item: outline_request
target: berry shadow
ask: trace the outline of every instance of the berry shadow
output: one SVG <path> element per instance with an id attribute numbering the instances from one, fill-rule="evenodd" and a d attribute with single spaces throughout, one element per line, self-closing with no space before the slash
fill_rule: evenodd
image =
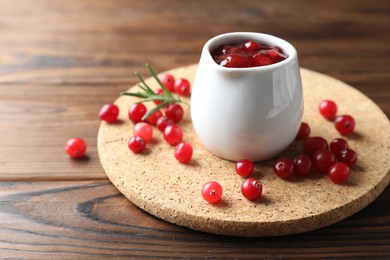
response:
<path id="1" fill-rule="evenodd" d="M 112 125 L 120 125 L 124 123 L 126 121 L 119 119 L 118 119 L 114 122 L 109 124 Z"/>
<path id="2" fill-rule="evenodd" d="M 73 164 L 73 162 L 76 163 L 86 163 L 90 161 L 91 160 L 89 156 L 85 154 L 81 157 L 77 158 L 70 158 L 72 162 Z"/>
<path id="3" fill-rule="evenodd" d="M 225 209 L 230 207 L 229 203 L 223 198 L 221 198 L 221 200 L 216 203 L 215 203 L 212 205 L 218 208 Z"/>
<path id="4" fill-rule="evenodd" d="M 361 140 L 365 137 L 362 134 L 356 131 L 348 135 L 345 135 L 344 137 L 351 140 Z"/>
<path id="5" fill-rule="evenodd" d="M 193 167 L 197 168 L 195 167 L 200 167 L 200 165 L 197 160 L 193 159 L 190 160 L 190 161 L 185 164 L 188 166 Z"/>

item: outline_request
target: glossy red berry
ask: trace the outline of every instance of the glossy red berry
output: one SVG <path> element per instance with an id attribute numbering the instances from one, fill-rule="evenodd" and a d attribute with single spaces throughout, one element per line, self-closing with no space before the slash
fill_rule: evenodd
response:
<path id="1" fill-rule="evenodd" d="M 244 46 L 245 49 L 252 52 L 255 51 L 257 51 L 261 49 L 261 45 L 258 42 L 254 41 L 249 41 L 245 43 Z"/>
<path id="2" fill-rule="evenodd" d="M 158 118 L 156 122 L 156 127 L 162 132 L 164 131 L 165 127 L 169 125 L 173 125 L 174 123 L 174 121 L 166 116 L 162 116 Z"/>
<path id="3" fill-rule="evenodd" d="M 128 145 L 129 149 L 135 153 L 141 153 L 146 147 L 146 142 L 142 137 L 138 136 L 134 136 L 132 137 L 131 137 L 128 143 Z"/>
<path id="4" fill-rule="evenodd" d="M 161 80 L 161 81 L 167 89 L 168 90 L 171 92 L 174 92 L 174 89 L 175 79 L 173 75 L 166 73 L 168 74 L 164 74 Z"/>
<path id="5" fill-rule="evenodd" d="M 264 52 L 275 62 L 273 63 L 279 62 L 287 58 L 287 55 L 285 55 L 281 53 L 274 49 L 270 49 L 272 50 L 268 50 Z"/>
<path id="6" fill-rule="evenodd" d="M 338 116 L 335 121 L 335 125 L 336 129 L 340 134 L 345 135 L 350 134 L 354 131 L 355 127 L 355 121 L 353 117 L 349 115 L 341 115 L 343 116 Z"/>
<path id="7" fill-rule="evenodd" d="M 305 154 L 302 154 L 295 158 L 294 157 L 293 163 L 295 172 L 300 175 L 305 176 L 309 175 L 311 171 L 312 165 L 311 159 Z"/>
<path id="8" fill-rule="evenodd" d="M 148 123 L 144 122 L 138 122 L 134 127 L 134 136 L 139 136 L 143 138 L 146 143 L 150 141 L 152 139 L 153 135 L 153 128 Z"/>
<path id="9" fill-rule="evenodd" d="M 329 120 L 332 120 L 335 116 L 337 112 L 337 105 L 334 101 L 330 100 L 322 100 L 319 104 L 319 111 L 322 116 Z"/>
<path id="10" fill-rule="evenodd" d="M 293 162 L 288 158 L 281 158 L 277 160 L 273 168 L 277 176 L 283 179 L 287 179 L 293 175 L 294 173 L 294 169 Z"/>
<path id="11" fill-rule="evenodd" d="M 340 151 L 336 154 L 337 160 L 346 164 L 349 166 L 351 166 L 355 164 L 357 162 L 358 156 L 356 152 L 354 150 L 350 149 L 347 148 Z"/>
<path id="12" fill-rule="evenodd" d="M 182 120 L 182 119 L 184 115 L 184 110 L 180 104 L 174 103 L 172 104 L 168 104 L 165 108 L 165 114 L 166 116 L 174 121 L 174 123 L 177 123 Z"/>
<path id="13" fill-rule="evenodd" d="M 186 142 L 182 142 L 175 147 L 174 155 L 177 160 L 182 163 L 186 163 L 192 158 L 193 150 L 193 149 L 191 144 Z"/>
<path id="14" fill-rule="evenodd" d="M 330 178 L 334 183 L 339 184 L 345 183 L 348 179 L 350 175 L 350 170 L 349 166 L 342 162 L 336 162 L 330 166 L 328 170 L 328 174 Z"/>
<path id="15" fill-rule="evenodd" d="M 316 170 L 321 173 L 325 173 L 329 169 L 330 165 L 336 162 L 336 158 L 333 152 L 329 150 L 325 149 L 324 149 L 316 152 L 312 159 L 313 164 Z"/>
<path id="16" fill-rule="evenodd" d="M 253 173 L 254 167 L 253 163 L 249 160 L 248 160 L 244 159 L 246 160 L 241 160 L 237 161 L 235 165 L 235 169 L 237 174 L 243 177 L 247 177 L 251 174 Z"/>
<path id="17" fill-rule="evenodd" d="M 219 183 L 214 181 L 212 181 L 205 183 L 202 187 L 202 195 L 205 200 L 210 203 L 216 203 L 221 200 L 222 194 L 223 192 L 222 187 Z"/>
<path id="18" fill-rule="evenodd" d="M 104 121 L 108 123 L 112 123 L 116 122 L 119 114 L 119 109 L 116 105 L 111 103 L 112 104 L 107 104 L 102 107 L 99 113 L 99 118 L 103 121 Z"/>
<path id="19" fill-rule="evenodd" d="M 328 145 L 327 141 L 323 138 L 318 136 L 313 136 L 315 137 L 310 137 L 306 139 L 303 145 L 305 153 L 311 157 L 312 156 L 319 150 L 328 149 Z"/>
<path id="20" fill-rule="evenodd" d="M 267 55 L 262 53 L 258 53 L 260 54 L 254 56 L 253 59 L 255 66 L 264 66 L 269 65 L 274 63 L 273 59 Z"/>
<path id="21" fill-rule="evenodd" d="M 245 180 L 244 180 L 241 186 L 241 192 L 244 197 L 249 200 L 254 201 L 255 201 L 261 197 L 262 193 L 263 187 L 262 183 L 258 180 L 254 178 L 249 178 Z"/>
<path id="22" fill-rule="evenodd" d="M 349 147 L 348 143 L 345 139 L 341 138 L 337 138 L 333 140 L 332 140 L 329 146 L 331 151 L 336 155 L 342 150 L 350 148 Z"/>
<path id="23" fill-rule="evenodd" d="M 86 142 L 83 139 L 79 138 L 71 138 L 66 142 L 65 149 L 66 153 L 72 158 L 78 158 L 82 157 L 85 153 L 87 148 Z"/>
<path id="24" fill-rule="evenodd" d="M 164 138 L 170 145 L 175 146 L 179 144 L 182 141 L 183 137 L 183 133 L 180 127 L 176 125 L 168 125 L 164 130 Z"/>
<path id="25" fill-rule="evenodd" d="M 158 88 L 156 91 L 156 94 L 161 96 L 164 92 L 162 88 Z M 153 102 L 157 105 L 161 104 L 163 102 L 160 100 L 154 100 Z"/>
<path id="26" fill-rule="evenodd" d="M 176 93 L 182 96 L 189 96 L 190 92 L 190 82 L 186 79 L 182 78 L 178 78 L 177 80 L 176 78 L 174 85 L 174 89 Z"/>
<path id="27" fill-rule="evenodd" d="M 146 122 L 150 124 L 151 125 L 155 126 L 158 119 L 159 118 L 164 115 L 162 113 L 160 110 L 158 110 L 156 111 L 149 116 L 146 120 Z"/>
<path id="28" fill-rule="evenodd" d="M 297 138 L 303 140 L 307 139 L 310 135 L 311 130 L 310 127 L 307 123 L 303 122 L 302 122 L 299 129 L 297 136 Z"/>
<path id="29" fill-rule="evenodd" d="M 141 122 L 144 115 L 146 114 L 147 110 L 146 106 L 144 104 L 140 103 L 135 103 L 130 106 L 128 113 L 129 119 L 135 123 Z"/>
<path id="30" fill-rule="evenodd" d="M 236 68 L 241 68 L 248 67 L 252 66 L 253 63 L 251 58 L 245 56 L 241 56 L 237 54 L 229 54 L 231 55 L 227 55 L 221 62 L 220 65 L 225 67 Z"/>

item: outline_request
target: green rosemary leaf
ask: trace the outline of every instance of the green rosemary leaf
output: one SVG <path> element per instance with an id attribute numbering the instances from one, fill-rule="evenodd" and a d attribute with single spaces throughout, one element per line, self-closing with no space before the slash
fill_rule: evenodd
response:
<path id="1" fill-rule="evenodd" d="M 145 94 L 150 95 L 156 95 L 156 93 L 152 91 L 149 90 L 149 89 L 142 85 L 142 83 L 138 83 L 137 86 L 142 89 L 145 93 Z"/>
<path id="2" fill-rule="evenodd" d="M 120 95 L 128 96 L 132 96 L 140 98 L 144 98 L 144 99 L 148 97 L 148 96 L 149 95 L 138 92 L 136 93 L 128 92 L 123 92 L 119 94 L 122 94 Z"/>
<path id="3" fill-rule="evenodd" d="M 149 111 L 144 115 L 142 119 L 143 121 L 145 120 L 154 113 L 160 109 L 166 106 L 169 102 L 164 102 L 160 104 Z"/>
<path id="4" fill-rule="evenodd" d="M 172 94 L 165 86 L 160 80 L 157 75 L 148 63 L 145 64 L 147 65 L 145 65 L 153 77 L 158 83 L 161 87 L 163 89 L 164 93 L 170 96 L 172 96 Z"/>
<path id="5" fill-rule="evenodd" d="M 141 75 L 136 71 L 135 74 L 136 76 L 141 82 L 148 91 L 148 92 L 152 94 L 156 94 L 145 82 Z"/>

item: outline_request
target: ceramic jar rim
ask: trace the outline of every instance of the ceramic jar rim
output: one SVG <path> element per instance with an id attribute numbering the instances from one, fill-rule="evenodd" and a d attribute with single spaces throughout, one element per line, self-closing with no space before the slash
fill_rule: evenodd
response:
<path id="1" fill-rule="evenodd" d="M 213 66 L 217 69 L 229 71 L 261 71 L 273 70 L 284 66 L 297 58 L 297 52 L 293 45 L 285 40 L 275 36 L 268 34 L 253 32 L 231 32 L 218 35 L 208 40 L 204 46 L 204 53 L 209 61 L 212 62 Z M 246 41 L 249 40 L 254 40 L 271 45 L 277 46 L 281 48 L 288 56 L 285 60 L 269 65 L 256 67 L 238 68 L 230 68 L 219 65 L 214 61 L 211 55 L 215 48 L 223 44 Z"/>

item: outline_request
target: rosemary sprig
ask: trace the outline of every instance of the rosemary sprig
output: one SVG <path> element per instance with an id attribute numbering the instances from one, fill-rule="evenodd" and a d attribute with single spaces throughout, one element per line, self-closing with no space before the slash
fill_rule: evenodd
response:
<path id="1" fill-rule="evenodd" d="M 135 103 L 141 103 L 158 100 L 162 102 L 149 111 L 143 116 L 142 120 L 146 119 L 155 112 L 164 107 L 170 103 L 183 103 L 183 101 L 178 98 L 174 97 L 170 91 L 165 87 L 149 64 L 145 64 L 146 67 L 152 76 L 157 82 L 164 92 L 160 96 L 152 89 L 146 83 L 141 75 L 136 70 L 134 73 L 139 80 L 141 82 L 136 85 L 142 90 L 135 93 L 133 92 L 122 92 L 121 95 L 137 97 L 143 99 Z"/>

